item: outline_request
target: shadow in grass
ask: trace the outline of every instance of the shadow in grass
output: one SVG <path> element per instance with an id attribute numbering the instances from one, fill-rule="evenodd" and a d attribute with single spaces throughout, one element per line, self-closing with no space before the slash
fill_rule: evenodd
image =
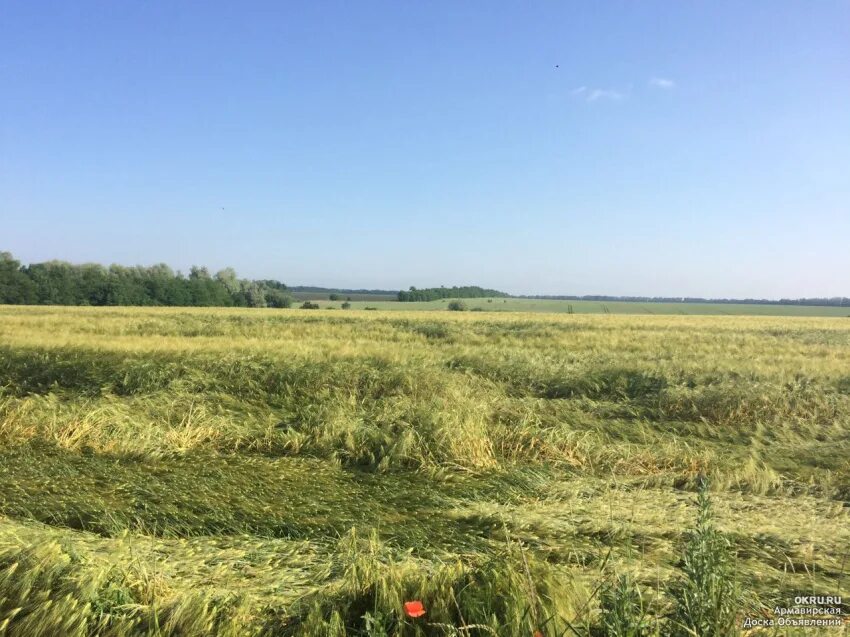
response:
<path id="1" fill-rule="evenodd" d="M 35 520 L 47 524 L 113 536 L 126 529 L 155 536 L 172 537 L 239 534 L 332 541 L 353 527 L 374 528 L 387 541 L 417 548 L 424 555 L 445 550 L 476 549 L 485 539 L 470 535 L 464 527 L 447 519 L 443 512 L 456 505 L 484 497 L 497 501 L 514 501 L 539 493 L 541 478 L 522 474 L 497 474 L 437 480 L 420 473 L 372 473 L 342 468 L 325 460 L 309 458 L 270 458 L 261 456 L 196 454 L 161 460 L 120 458 L 104 455 L 75 453 L 41 442 L 5 450 L 0 455 L 0 512 L 10 516 Z"/>

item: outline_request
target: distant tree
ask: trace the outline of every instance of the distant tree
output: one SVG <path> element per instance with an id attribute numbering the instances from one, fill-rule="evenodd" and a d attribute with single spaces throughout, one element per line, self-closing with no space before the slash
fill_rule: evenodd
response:
<path id="1" fill-rule="evenodd" d="M 463 301 L 457 300 L 453 300 L 448 303 L 447 309 L 450 311 L 467 311 L 467 306 Z"/>
<path id="2" fill-rule="evenodd" d="M 427 301 L 449 298 L 471 298 L 494 297 L 507 297 L 506 293 L 495 290 L 487 289 L 476 286 L 453 287 L 449 288 L 445 287 L 420 289 L 411 286 L 408 291 L 402 291 L 398 292 L 397 297 L 398 301 L 404 302 Z"/>
<path id="3" fill-rule="evenodd" d="M 292 304 L 292 297 L 280 290 L 274 289 L 266 289 L 265 293 L 266 305 L 273 308 L 289 308 Z"/>
<path id="4" fill-rule="evenodd" d="M 340 300 L 341 296 L 339 294 L 335 293 L 331 293 L 329 296 L 329 300 L 332 301 L 336 301 Z"/>
<path id="5" fill-rule="evenodd" d="M 58 260 L 37 264 L 31 264 L 23 270 L 35 286 L 35 299 L 37 304 L 54 305 L 80 305 L 83 297 L 79 289 L 79 281 L 72 265 Z"/>
<path id="6" fill-rule="evenodd" d="M 351 303 L 347 301 L 341 304 L 341 308 L 345 310 L 351 308 Z"/>
<path id="7" fill-rule="evenodd" d="M 187 277 L 164 264 L 157 264 L 149 267 L 112 265 L 107 268 L 97 264 L 77 265 L 55 260 L 23 266 L 9 252 L 0 252 L 0 304 L 27 304 L 141 306 L 199 306 L 288 307 L 293 303 L 287 285 L 277 280 L 239 280 L 233 268 L 224 268 L 212 277 L 206 267 L 193 265 Z M 850 307 L 850 297 L 781 299 L 709 299 L 697 297 L 647 297 L 590 295 L 586 296 L 529 296 L 520 298 L 603 301 L 636 301 L 641 302 L 788 305 Z M 427 288 L 421 290 L 412 285 L 409 290 L 396 293 L 399 301 L 427 301 L 487 297 L 487 303 L 493 302 L 493 297 L 508 297 L 505 293 L 476 286 Z M 293 290 L 329 293 L 335 301 L 341 299 L 340 291 L 300 287 Z M 387 294 L 387 290 L 343 290 L 342 293 Z"/>
<path id="8" fill-rule="evenodd" d="M 260 280 L 257 282 L 265 287 L 270 289 L 274 289 L 285 292 L 289 292 L 289 288 L 283 283 L 279 281 L 270 279 Z"/>
<path id="9" fill-rule="evenodd" d="M 33 304 L 84 305 L 244 306 L 251 307 L 289 307 L 292 302 L 286 285 L 276 280 L 255 281 L 239 280 L 232 268 L 225 268 L 212 277 L 206 267 L 192 266 L 189 276 L 185 277 L 164 264 L 129 267 L 114 265 L 106 268 L 98 264 L 75 265 L 59 261 L 31 264 L 24 267 L 7 252 L 0 254 L 0 303 Z"/>
<path id="10" fill-rule="evenodd" d="M 265 290 L 263 288 L 258 282 L 243 280 L 241 283 L 241 295 L 244 299 L 247 307 L 261 308 L 267 306 Z"/>
<path id="11" fill-rule="evenodd" d="M 189 279 L 192 280 L 207 280 L 211 278 L 208 270 L 206 267 L 192 266 L 191 265 Z"/>
<path id="12" fill-rule="evenodd" d="M 229 267 L 223 269 L 216 273 L 215 278 L 218 282 L 222 284 L 231 296 L 237 295 L 240 290 L 240 284 L 236 273 L 234 269 Z"/>
<path id="13" fill-rule="evenodd" d="M 305 302 L 301 305 L 301 309 L 306 309 L 313 310 L 318 309 L 321 307 L 319 305 L 310 301 L 303 301 Z"/>
<path id="14" fill-rule="evenodd" d="M 110 283 L 108 270 L 101 265 L 97 264 L 84 264 L 76 267 L 77 281 L 79 297 L 77 302 L 82 305 L 94 305 L 96 306 L 107 305 L 110 295 Z"/>
<path id="15" fill-rule="evenodd" d="M 181 274 L 177 273 L 173 278 L 163 280 L 164 292 L 160 302 L 154 303 L 158 305 L 177 306 L 189 306 L 193 304 L 193 300 L 188 280 Z"/>
<path id="16" fill-rule="evenodd" d="M 129 268 L 129 276 L 137 277 L 146 290 L 146 296 L 144 304 L 173 306 L 178 305 L 191 305 L 191 296 L 186 279 L 180 274 L 174 272 L 167 264 L 158 264 L 147 268 Z"/>
<path id="17" fill-rule="evenodd" d="M 0 252 L 0 304 L 31 304 L 37 302 L 34 284 L 21 269 L 21 265 L 9 252 Z"/>

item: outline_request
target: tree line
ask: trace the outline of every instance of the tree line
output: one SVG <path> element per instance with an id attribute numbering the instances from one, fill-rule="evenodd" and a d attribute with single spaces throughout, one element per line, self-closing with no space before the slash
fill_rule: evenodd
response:
<path id="1" fill-rule="evenodd" d="M 56 261 L 23 265 L 7 252 L 0 252 L 0 304 L 123 306 L 229 306 L 252 307 L 291 307 L 292 299 L 285 284 L 274 280 L 256 280 L 239 279 L 233 268 L 226 268 L 212 275 L 205 267 L 193 266 L 187 276 L 173 270 L 165 264 L 129 267 L 120 265 L 78 264 Z"/>
<path id="2" fill-rule="evenodd" d="M 402 291 L 398 292 L 397 297 L 398 301 L 404 302 L 425 301 L 431 301 L 446 298 L 471 298 L 494 297 L 506 297 L 510 295 L 496 290 L 482 288 L 478 286 L 446 287 L 418 289 L 412 285 L 408 291 Z"/>
<path id="3" fill-rule="evenodd" d="M 615 296 L 605 295 L 585 295 L 581 296 L 567 295 L 519 295 L 517 298 L 549 300 L 605 301 L 617 301 L 651 303 L 695 303 L 773 305 L 837 306 L 842 307 L 850 307 L 850 298 L 844 297 L 820 297 L 791 299 L 787 298 L 777 299 L 768 299 L 746 298 L 742 299 L 726 298 L 680 297 Z"/>

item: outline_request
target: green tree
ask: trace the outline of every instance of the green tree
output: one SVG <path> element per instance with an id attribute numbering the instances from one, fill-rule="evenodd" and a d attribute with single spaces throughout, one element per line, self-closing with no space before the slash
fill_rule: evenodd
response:
<path id="1" fill-rule="evenodd" d="M 224 286 L 228 293 L 232 296 L 237 295 L 240 289 L 240 284 L 236 273 L 234 269 L 229 267 L 223 269 L 216 273 L 215 279 Z"/>
<path id="2" fill-rule="evenodd" d="M 19 262 L 8 252 L 0 252 L 0 304 L 31 304 L 36 302 L 35 286 L 23 271 Z"/>
<path id="3" fill-rule="evenodd" d="M 0 255 L 0 303 L 75 305 L 229 306 L 236 305 L 254 307 L 289 307 L 292 301 L 285 284 L 274 280 L 257 281 L 239 280 L 234 270 L 226 268 L 212 277 L 205 266 L 192 266 L 189 276 L 185 277 L 163 263 L 148 267 L 111 265 L 108 269 L 98 264 L 75 265 L 58 261 L 33 264 L 24 267 L 9 253 L 3 251 Z"/>
<path id="4" fill-rule="evenodd" d="M 52 261 L 38 264 L 31 264 L 23 270 L 35 286 L 35 300 L 37 304 L 52 305 L 79 305 L 82 300 L 75 271 L 70 264 L 58 261 Z"/>
<path id="5" fill-rule="evenodd" d="M 411 286 L 408 291 L 400 291 L 397 295 L 397 299 L 403 302 L 430 301 L 447 298 L 471 298 L 494 297 L 507 297 L 506 293 L 495 290 L 482 288 L 477 286 L 472 286 L 454 287 L 448 288 L 444 286 L 437 288 L 429 288 L 421 289 Z"/>
<path id="6" fill-rule="evenodd" d="M 274 308 L 287 308 L 292 306 L 292 299 L 289 295 L 282 291 L 277 289 L 266 289 L 265 292 L 266 306 Z"/>
<path id="7" fill-rule="evenodd" d="M 242 283 L 241 294 L 244 299 L 247 307 L 261 308 L 267 306 L 265 292 L 263 288 L 258 282 L 243 280 Z"/>
<path id="8" fill-rule="evenodd" d="M 190 271 L 189 280 L 208 280 L 211 278 L 208 270 L 206 267 L 198 266 L 191 266 Z"/>

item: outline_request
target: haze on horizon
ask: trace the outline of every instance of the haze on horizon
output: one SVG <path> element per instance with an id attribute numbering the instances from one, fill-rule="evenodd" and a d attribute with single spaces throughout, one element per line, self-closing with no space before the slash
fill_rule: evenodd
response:
<path id="1" fill-rule="evenodd" d="M 386 289 L 472 284 L 516 293 L 778 298 L 850 296 L 850 3 L 834 0 L 821 2 L 563 3 L 555 2 L 313 3 L 49 3 L 9 0 L 0 14 L 0 247 L 26 263 L 53 259 L 130 265 L 163 262 L 186 272 L 191 264 L 235 268 L 243 277 L 279 279 L 291 285 Z"/>

